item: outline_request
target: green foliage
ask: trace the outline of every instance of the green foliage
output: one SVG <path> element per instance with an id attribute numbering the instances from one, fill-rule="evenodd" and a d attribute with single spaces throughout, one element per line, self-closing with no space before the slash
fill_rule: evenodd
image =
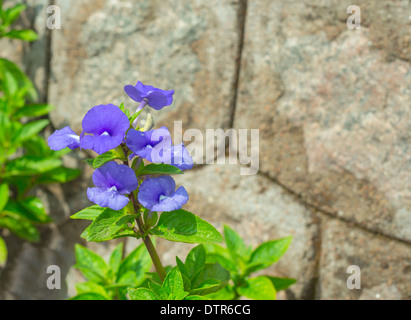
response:
<path id="1" fill-rule="evenodd" d="M 90 163 L 92 168 L 95 169 L 99 168 L 105 164 L 106 163 L 115 160 L 126 160 L 124 155 L 121 150 L 115 149 L 114 150 L 110 150 L 98 156 L 91 162 Z"/>
<path id="2" fill-rule="evenodd" d="M 158 164 L 152 163 L 145 166 L 140 170 L 139 174 L 142 175 L 164 174 L 170 175 L 173 174 L 183 174 L 183 171 L 182 171 L 174 166 L 166 164 Z"/>
<path id="3" fill-rule="evenodd" d="M 124 252 L 124 248 L 123 243 L 119 243 L 111 253 L 107 262 L 99 255 L 87 248 L 80 245 L 75 245 L 75 251 L 76 263 L 74 267 L 80 271 L 86 279 L 86 282 L 76 284 L 77 295 L 71 298 L 71 300 L 113 300 L 118 299 L 123 300 L 127 300 L 127 289 L 135 288 L 141 285 L 147 277 L 146 273 L 149 271 L 152 265 L 148 252 L 145 250 L 144 245 L 140 245 L 128 255 L 123 258 Z"/>
<path id="4" fill-rule="evenodd" d="M 88 241 L 95 242 L 99 242 L 106 241 L 126 236 L 133 236 L 138 237 L 138 234 L 133 230 L 134 226 L 134 216 L 129 214 L 123 210 L 115 211 L 109 208 L 104 209 L 84 231 L 81 236 Z"/>
<path id="5" fill-rule="evenodd" d="M 144 286 L 136 289 L 128 289 L 129 296 L 131 300 L 208 300 L 205 295 L 221 290 L 228 282 L 230 278 L 230 273 L 218 264 L 210 264 L 206 263 L 206 253 L 203 246 L 199 245 L 192 249 L 188 255 L 184 263 L 176 256 L 177 266 L 171 268 L 163 282 L 160 281 L 156 274 L 152 274 L 152 278 L 147 281 Z"/>
<path id="6" fill-rule="evenodd" d="M 53 108 L 50 104 L 34 104 L 37 99 L 37 92 L 32 82 L 16 64 L 0 56 L 0 228 L 5 228 L 22 238 L 29 241 L 38 241 L 40 237 L 36 225 L 47 223 L 51 221 L 40 199 L 35 197 L 29 197 L 28 194 L 33 187 L 40 185 L 52 183 L 63 183 L 73 180 L 80 174 L 79 170 L 67 168 L 62 165 L 61 156 L 65 153 L 51 151 L 42 135 L 43 129 L 49 125 L 49 120 L 38 117 L 46 116 Z M 17 19 L 26 6 L 19 4 L 7 9 L 3 9 L 0 0 L 0 38 L 7 37 L 27 41 L 33 41 L 37 39 L 37 34 L 31 30 L 15 30 L 10 27 Z M 7 249 L 3 240 L 0 239 L 0 265 L 5 263 L 7 255 Z"/>
<path id="7" fill-rule="evenodd" d="M 275 300 L 277 291 L 285 290 L 297 281 L 295 279 L 266 276 L 251 277 L 251 274 L 256 271 L 266 269 L 279 260 L 286 251 L 291 242 L 292 238 L 288 237 L 263 243 L 254 249 L 246 246 L 242 238 L 232 229 L 225 224 L 224 229 L 225 248 L 216 244 L 211 244 L 205 245 L 208 263 L 218 263 L 230 272 L 231 282 L 225 289 L 209 296 L 211 299 L 236 299 L 242 296 L 250 299 L 263 300 Z"/>
<path id="8" fill-rule="evenodd" d="M 222 237 L 218 231 L 210 224 L 191 213 L 182 209 L 175 211 L 162 213 L 156 226 L 150 230 L 150 234 L 166 239 L 170 241 L 189 243 L 217 243 L 222 241 Z"/>

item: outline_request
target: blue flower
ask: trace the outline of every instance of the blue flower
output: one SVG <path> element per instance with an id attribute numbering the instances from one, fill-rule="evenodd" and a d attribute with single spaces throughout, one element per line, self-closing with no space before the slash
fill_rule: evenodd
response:
<path id="1" fill-rule="evenodd" d="M 112 104 L 106 105 L 98 105 L 89 110 L 82 121 L 83 132 L 81 136 L 80 143 L 81 148 L 94 150 L 97 154 L 102 154 L 117 147 L 123 142 L 126 132 L 130 126 L 129 118 L 122 112 L 120 108 Z"/>
<path id="2" fill-rule="evenodd" d="M 139 80 L 135 86 L 129 85 L 125 85 L 124 89 L 128 96 L 133 100 L 137 102 L 142 102 L 144 106 L 140 106 L 140 111 L 147 103 L 151 107 L 157 110 L 161 110 L 164 107 L 172 104 L 173 98 L 174 90 L 169 91 L 160 89 L 149 85 L 144 85 Z"/>
<path id="3" fill-rule="evenodd" d="M 130 157 L 139 156 L 153 163 L 163 163 L 172 165 L 182 170 L 192 169 L 193 165 L 193 159 L 183 144 L 172 146 L 171 134 L 166 127 L 161 127 L 161 128 L 144 132 L 145 131 L 139 131 L 132 129 L 128 131 L 126 141 L 127 147 L 133 152 Z"/>
<path id="4" fill-rule="evenodd" d="M 185 187 L 180 187 L 175 191 L 176 185 L 174 179 L 169 176 L 161 176 L 146 179 L 140 186 L 138 196 L 138 201 L 146 208 L 152 211 L 166 212 L 178 210 L 188 201 L 189 197 Z"/>
<path id="5" fill-rule="evenodd" d="M 60 130 L 56 130 L 53 134 L 49 136 L 48 140 L 48 144 L 51 150 L 58 151 L 63 149 L 67 147 L 72 150 L 79 148 L 80 144 L 80 137 L 68 126 Z"/>
<path id="6" fill-rule="evenodd" d="M 171 147 L 171 135 L 169 131 L 166 127 L 160 127 L 162 128 L 146 131 L 147 132 L 131 129 L 128 131 L 126 139 L 126 145 L 133 153 L 130 157 L 139 156 L 153 163 L 153 157 L 152 157 L 155 152 L 153 152 L 154 148 L 163 146 L 167 148 Z"/>
<path id="7" fill-rule="evenodd" d="M 169 152 L 164 152 L 164 154 L 169 156 L 169 158 L 163 159 L 159 162 L 172 165 L 183 171 L 191 169 L 193 167 L 194 163 L 192 158 L 188 151 L 185 147 L 183 143 L 180 143 L 182 144 L 172 146 Z M 155 157 L 154 160 L 156 160 Z"/>
<path id="8" fill-rule="evenodd" d="M 101 167 L 95 170 L 92 176 L 92 180 L 96 187 L 87 189 L 87 195 L 88 199 L 102 207 L 108 207 L 114 210 L 119 210 L 126 206 L 130 199 L 124 194 L 131 194 L 138 186 L 138 181 L 134 171 L 128 166 L 111 161 L 106 163 Z"/>

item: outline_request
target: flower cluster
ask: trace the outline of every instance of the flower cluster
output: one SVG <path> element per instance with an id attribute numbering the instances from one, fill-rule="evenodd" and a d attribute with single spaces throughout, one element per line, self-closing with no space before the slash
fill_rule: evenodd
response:
<path id="1" fill-rule="evenodd" d="M 137 177 L 135 169 L 127 165 L 135 156 L 153 163 L 167 164 L 182 170 L 192 169 L 193 160 L 184 144 L 172 145 L 172 140 L 170 132 L 166 127 L 145 131 L 137 126 L 135 117 L 130 117 L 119 107 L 112 104 L 95 106 L 87 112 L 82 121 L 82 131 L 79 136 L 69 127 L 57 130 L 48 138 L 48 144 L 51 149 L 57 151 L 66 148 L 73 150 L 77 148 L 92 150 L 98 154 L 102 155 L 113 150 L 124 155 L 123 165 L 111 160 L 95 170 L 92 176 L 92 180 L 96 187 L 88 188 L 87 193 L 88 199 L 102 207 L 108 207 L 114 210 L 120 210 L 128 204 L 134 192 L 138 189 L 137 200 L 141 205 L 150 211 L 157 211 L 166 212 L 180 209 L 187 202 L 189 197 L 184 187 L 176 188 L 175 181 L 169 176 L 164 175 L 155 177 L 146 176 Z M 159 110 L 172 103 L 174 90 L 169 91 L 163 90 L 138 82 L 136 86 L 128 85 L 123 89 L 131 99 L 140 103 L 135 112 L 138 113 L 146 106 Z"/>

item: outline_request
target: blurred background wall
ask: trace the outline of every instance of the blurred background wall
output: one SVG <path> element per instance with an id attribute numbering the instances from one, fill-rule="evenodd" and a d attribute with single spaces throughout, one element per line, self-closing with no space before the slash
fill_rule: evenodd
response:
<path id="1" fill-rule="evenodd" d="M 173 105 L 153 114 L 157 126 L 166 125 L 172 132 L 175 120 L 182 121 L 183 132 L 194 127 L 205 134 L 206 129 L 260 129 L 259 170 L 256 175 L 240 176 L 241 164 L 201 164 L 177 179 L 189 192 L 190 200 L 185 208 L 208 220 L 221 231 L 224 223 L 230 225 L 255 247 L 262 241 L 293 235 L 293 242 L 284 257 L 268 271 L 272 274 L 299 279 L 298 283 L 281 295 L 283 299 L 405 299 L 411 298 L 411 17 L 411 1 L 389 0 L 273 0 L 167 0 L 94 0 L 25 0 L 30 7 L 18 22 L 21 26 L 35 28 L 41 39 L 28 45 L 6 39 L 0 42 L 0 54 L 19 64 L 35 82 L 42 100 L 57 106 L 50 116 L 53 126 L 45 135 L 68 124 L 80 134 L 82 116 L 94 105 L 124 102 L 131 110 L 137 106 L 124 93 L 122 86 L 140 81 L 175 92 Z M 0 298 L 5 299 L 65 299 L 72 293 L 72 284 L 79 276 L 72 269 L 74 243 L 84 243 L 79 235 L 88 223 L 70 220 L 69 215 L 89 205 L 85 191 L 91 184 L 91 172 L 81 161 L 87 154 L 74 152 L 65 158 L 66 165 L 83 168 L 83 176 L 72 183 L 52 186 L 36 191 L 46 202 L 54 223 L 42 228 L 42 241 L 35 244 L 24 242 L 11 235 L 6 236 L 10 258 L 0 277 Z M 169 243 L 160 239 L 157 243 L 165 264 L 175 264 L 174 255 L 184 256 L 191 246 Z M 59 265 L 66 280 L 61 290 L 48 290 L 46 268 L 53 264 Z M 61 9 L 61 29 L 46 29 L 47 8 L 55 4 Z M 361 30 L 347 28 L 347 8 L 354 3 L 361 8 Z M 349 290 L 346 284 L 350 264 L 361 268 L 361 290 Z M 107 245 L 88 244 L 93 249 L 105 252 Z"/>

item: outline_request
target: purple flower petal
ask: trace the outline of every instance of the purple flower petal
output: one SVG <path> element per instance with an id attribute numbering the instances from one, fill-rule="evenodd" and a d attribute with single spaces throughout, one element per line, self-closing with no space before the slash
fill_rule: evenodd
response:
<path id="1" fill-rule="evenodd" d="M 100 154 L 102 154 L 110 150 L 115 148 L 122 143 L 126 131 L 129 129 L 130 125 L 128 117 L 117 106 L 110 104 L 106 105 L 102 105 L 96 106 L 89 110 L 83 119 L 82 123 L 83 129 L 82 137 L 80 141 L 80 146 L 85 149 L 91 149 Z M 93 135 L 91 136 L 85 135 L 85 133 Z"/>
<path id="2" fill-rule="evenodd" d="M 166 106 L 171 105 L 173 101 L 174 90 L 168 90 L 170 91 L 160 89 L 149 85 L 144 85 L 139 80 L 135 86 L 127 85 L 123 88 L 128 96 L 135 101 L 140 102 L 144 99 L 148 100 L 148 105 L 154 109 L 159 110 Z"/>
<path id="3" fill-rule="evenodd" d="M 152 211 L 168 212 L 171 211 L 179 210 L 188 201 L 189 197 L 187 192 L 185 188 L 180 186 L 172 196 L 160 196 L 160 201 L 151 208 Z"/>
<path id="4" fill-rule="evenodd" d="M 161 147 L 165 148 L 171 145 L 171 135 L 169 131 L 166 127 L 161 127 L 161 128 L 145 132 L 139 131 L 133 129 L 129 130 L 127 136 L 126 140 L 126 144 L 131 151 L 136 155 L 148 160 L 148 161 L 153 162 L 153 153 L 155 147 L 157 152 Z"/>
<path id="5" fill-rule="evenodd" d="M 128 96 L 133 100 L 137 102 L 141 102 L 143 99 L 140 94 L 137 88 L 131 85 L 126 85 L 124 88 L 125 91 Z"/>
<path id="6" fill-rule="evenodd" d="M 184 144 L 180 144 L 172 147 L 172 155 L 171 162 L 170 164 L 178 168 L 183 171 L 188 170 L 192 168 L 194 164 L 193 160 L 187 149 L 185 148 Z"/>
<path id="7" fill-rule="evenodd" d="M 159 91 L 153 91 L 147 94 L 148 105 L 155 109 L 156 110 L 161 110 L 164 106 L 168 105 L 167 102 L 168 104 L 167 96 L 163 93 Z"/>
<path id="8" fill-rule="evenodd" d="M 169 164 L 174 166 L 178 168 L 183 171 L 187 170 L 192 168 L 194 164 L 193 160 L 187 149 L 185 147 L 183 143 L 178 145 L 172 146 L 160 151 L 160 148 L 156 146 L 152 153 L 152 162 L 159 163 Z"/>
<path id="9" fill-rule="evenodd" d="M 139 189 L 138 198 L 139 202 L 146 208 L 153 211 L 165 211 L 163 212 L 178 210 L 188 201 L 188 194 L 184 187 L 180 187 L 175 191 L 175 180 L 169 176 L 160 176 L 162 177 L 147 178 L 141 185 Z"/>
<path id="10" fill-rule="evenodd" d="M 108 189 L 115 187 L 119 194 L 128 194 L 134 191 L 138 186 L 138 181 L 134 171 L 129 167 L 125 165 L 116 163 L 115 161 L 110 161 L 105 164 L 101 167 L 95 170 L 92 176 L 93 183 L 98 187 Z"/>
<path id="11" fill-rule="evenodd" d="M 121 194 L 116 190 L 116 186 L 109 189 L 96 187 L 94 188 L 88 188 L 87 192 L 87 196 L 89 200 L 95 203 L 104 208 L 108 207 L 114 210 L 120 210 L 126 206 L 129 201 L 129 198 Z"/>
<path id="12" fill-rule="evenodd" d="M 60 130 L 56 130 L 53 134 L 49 136 L 48 140 L 48 144 L 51 150 L 58 151 L 63 149 L 67 147 L 72 150 L 77 149 L 80 145 L 80 137 L 68 126 Z"/>

